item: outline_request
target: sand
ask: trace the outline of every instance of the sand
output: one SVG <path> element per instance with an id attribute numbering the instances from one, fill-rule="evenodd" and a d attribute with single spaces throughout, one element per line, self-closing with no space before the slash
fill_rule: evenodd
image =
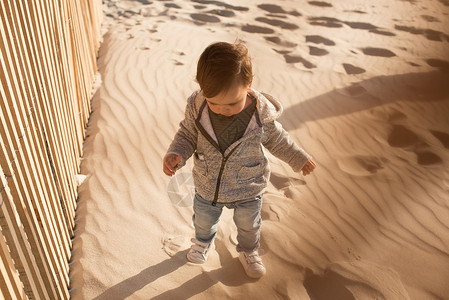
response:
<path id="1" fill-rule="evenodd" d="M 99 67 L 81 169 L 86 178 L 80 186 L 70 278 L 73 299 L 426 299 L 449 299 L 449 4 L 448 0 L 310 1 L 123 1 L 108 0 L 104 4 L 103 40 L 98 57 Z M 282 102 L 285 110 L 280 120 L 293 139 L 312 155 L 318 166 L 313 174 L 305 177 L 292 171 L 289 166 L 271 156 L 272 178 L 264 197 L 261 242 L 267 275 L 258 280 L 247 278 L 239 262 L 235 250 L 236 232 L 231 210 L 225 210 L 220 222 L 215 250 L 204 265 L 189 264 L 185 257 L 193 237 L 192 206 L 173 204 L 166 191 L 170 178 L 162 173 L 162 159 L 183 115 L 186 99 L 199 86 L 194 81 L 197 59 L 207 45 L 216 41 L 231 42 L 242 39 L 250 50 L 255 71 L 254 88 L 272 94 Z"/>

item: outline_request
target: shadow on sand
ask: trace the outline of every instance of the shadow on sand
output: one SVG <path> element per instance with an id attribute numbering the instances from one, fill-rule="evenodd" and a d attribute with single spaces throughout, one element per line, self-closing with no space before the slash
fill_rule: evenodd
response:
<path id="1" fill-rule="evenodd" d="M 313 121 L 352 113 L 372 108 L 397 101 L 436 101 L 449 100 L 449 72 L 432 71 L 423 73 L 412 73 L 389 76 L 380 76 L 356 83 L 344 88 L 335 90 L 308 100 L 301 102 L 286 109 L 282 115 L 280 121 L 286 130 L 292 130 L 300 127 L 302 123 L 309 121 Z"/>
<path id="2" fill-rule="evenodd" d="M 185 258 L 188 250 L 181 251 L 172 257 L 163 261 L 160 263 L 149 267 L 143 270 L 139 273 L 113 286 L 98 296 L 94 298 L 94 300 L 107 299 L 124 299 L 156 280 L 175 271 L 187 263 Z"/>
<path id="3" fill-rule="evenodd" d="M 216 249 L 219 255 L 219 260 L 222 267 L 208 272 L 203 272 L 173 289 L 164 292 L 152 298 L 153 300 L 164 299 L 187 299 L 203 292 L 219 282 L 227 286 L 237 286 L 256 281 L 247 277 L 244 272 L 237 258 L 234 258 L 221 240 L 216 240 Z M 156 265 L 148 267 L 139 273 L 115 285 L 93 299 L 95 300 L 104 300 L 125 299 L 154 281 L 174 272 L 188 264 L 194 266 L 187 262 L 186 256 L 188 249 L 177 253 L 172 257 L 167 259 Z M 235 271 L 241 269 L 241 273 Z"/>

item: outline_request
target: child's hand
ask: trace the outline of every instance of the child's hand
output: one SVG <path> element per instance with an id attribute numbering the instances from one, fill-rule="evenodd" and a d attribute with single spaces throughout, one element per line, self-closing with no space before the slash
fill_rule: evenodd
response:
<path id="1" fill-rule="evenodd" d="M 163 162 L 163 170 L 166 175 L 171 176 L 175 174 L 176 170 L 176 166 L 180 163 L 182 159 L 182 155 L 170 154 L 169 154 L 165 156 Z"/>
<path id="2" fill-rule="evenodd" d="M 304 166 L 302 169 L 302 172 L 304 176 L 310 174 L 316 167 L 316 165 L 314 161 L 313 160 L 309 160 Z"/>

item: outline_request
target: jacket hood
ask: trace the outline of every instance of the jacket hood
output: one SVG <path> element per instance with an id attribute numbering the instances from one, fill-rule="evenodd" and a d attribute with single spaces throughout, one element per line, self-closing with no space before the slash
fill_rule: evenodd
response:
<path id="1" fill-rule="evenodd" d="M 257 91 L 253 89 L 250 89 L 249 94 L 253 96 L 257 101 L 257 110 L 259 113 L 259 118 L 262 123 L 270 122 L 275 120 L 280 117 L 283 111 L 283 108 L 280 102 L 278 101 L 272 96 L 266 93 Z"/>

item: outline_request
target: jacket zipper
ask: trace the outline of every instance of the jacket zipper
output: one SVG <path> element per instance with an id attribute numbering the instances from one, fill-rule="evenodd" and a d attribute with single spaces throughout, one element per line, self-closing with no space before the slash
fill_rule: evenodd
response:
<path id="1" fill-rule="evenodd" d="M 219 194 L 220 187 L 221 181 L 222 176 L 224 171 L 225 166 L 228 159 L 230 157 L 240 144 L 236 145 L 227 156 L 223 156 L 223 157 L 217 180 L 217 183 L 215 191 L 214 198 L 212 204 L 214 206 L 216 206 Z"/>
<path id="2" fill-rule="evenodd" d="M 212 204 L 214 206 L 216 206 L 218 199 L 221 181 L 226 163 L 229 157 L 230 157 L 240 144 L 240 143 L 233 148 L 227 156 L 223 156 L 222 162 L 220 168 L 217 180 L 217 183 Z M 199 110 L 198 115 L 195 121 L 196 126 L 206 139 L 220 152 L 222 152 L 221 151 L 218 145 L 210 136 L 203 127 L 200 122 L 201 115 L 203 110 L 206 106 L 206 101 L 204 101 Z"/>

